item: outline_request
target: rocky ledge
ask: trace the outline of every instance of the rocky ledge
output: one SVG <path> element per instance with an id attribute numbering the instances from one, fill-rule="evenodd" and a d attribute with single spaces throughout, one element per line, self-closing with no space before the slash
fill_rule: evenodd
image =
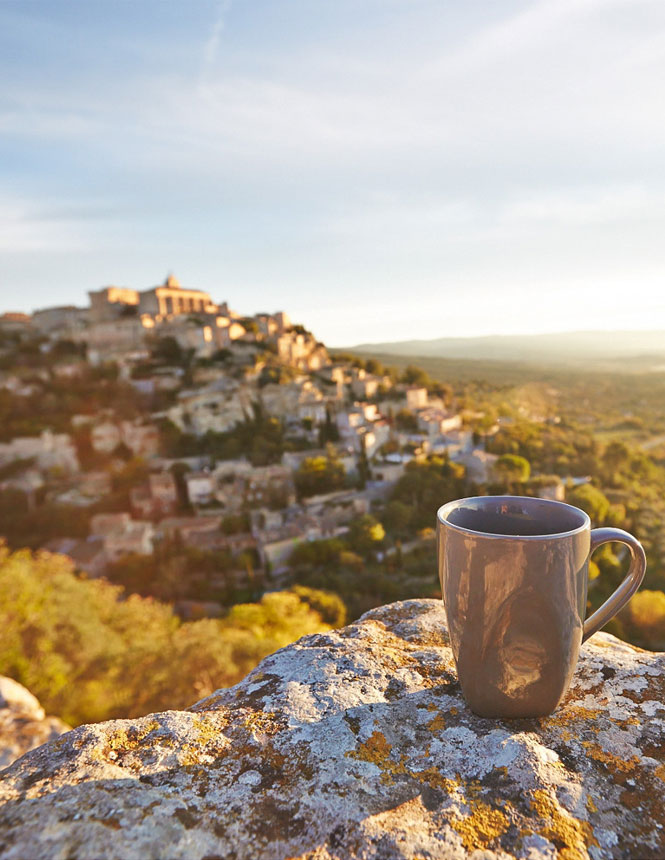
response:
<path id="1" fill-rule="evenodd" d="M 393 604 L 370 612 L 356 623 L 335 632 L 310 636 L 268 657 L 236 687 L 219 691 L 185 711 L 83 726 L 29 753 L 3 772 L 0 784 L 0 840 L 5 858 L 251 858 L 377 858 L 546 858 L 665 857 L 665 656 L 635 649 L 606 634 L 597 634 L 584 646 L 573 685 L 563 705 L 550 718 L 515 721 L 481 719 L 469 711 L 460 695 L 440 602 L 424 600 Z"/>
<path id="2" fill-rule="evenodd" d="M 37 698 L 21 685 L 9 678 L 0 676 L 0 768 L 4 768 L 28 751 L 56 738 L 71 728 L 57 717 L 47 717 Z"/>

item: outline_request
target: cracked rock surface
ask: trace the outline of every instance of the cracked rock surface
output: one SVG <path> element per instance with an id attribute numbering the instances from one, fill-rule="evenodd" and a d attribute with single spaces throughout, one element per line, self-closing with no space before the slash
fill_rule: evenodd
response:
<path id="1" fill-rule="evenodd" d="M 227 858 L 231 859 L 445 858 L 561 860 L 665 857 L 665 655 L 641 651 L 601 632 L 584 645 L 571 689 L 555 714 L 548 718 L 512 721 L 482 719 L 470 712 L 460 694 L 440 601 L 413 599 L 372 610 L 356 623 L 336 631 L 307 637 L 269 656 L 236 687 L 219 691 L 185 711 L 170 711 L 141 718 L 83 726 L 23 756 L 0 777 L 0 856 L 7 858 Z"/>
<path id="2" fill-rule="evenodd" d="M 37 698 L 18 682 L 0 675 L 0 769 L 6 767 L 26 752 L 56 738 L 71 728 L 57 717 L 47 717 Z"/>

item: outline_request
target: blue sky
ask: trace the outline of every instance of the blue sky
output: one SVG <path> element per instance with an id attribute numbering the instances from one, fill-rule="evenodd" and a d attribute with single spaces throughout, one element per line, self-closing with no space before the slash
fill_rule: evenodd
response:
<path id="1" fill-rule="evenodd" d="M 202 288 L 244 313 L 285 309 L 329 344 L 427 337 L 595 328 L 665 328 L 665 4 L 660 0 L 455 0 L 188 0 L 0 0 L 0 309 L 28 310 L 53 304 L 85 303 L 87 290 L 114 283 L 145 290 L 173 271 L 184 284 Z"/>

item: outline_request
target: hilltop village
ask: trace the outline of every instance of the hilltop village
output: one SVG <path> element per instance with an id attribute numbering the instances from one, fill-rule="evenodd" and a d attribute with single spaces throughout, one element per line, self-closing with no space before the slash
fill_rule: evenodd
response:
<path id="1" fill-rule="evenodd" d="M 32 314 L 6 313 L 0 319 L 0 405 L 4 419 L 0 438 L 0 494 L 4 528 L 13 546 L 23 545 L 68 555 L 88 577 L 106 576 L 130 589 L 172 600 L 184 617 L 220 614 L 224 606 L 246 596 L 291 583 L 295 563 L 308 565 L 307 546 L 340 547 L 334 542 L 347 537 L 355 551 L 355 562 L 401 560 L 402 554 L 432 548 L 436 485 L 431 500 L 407 479 L 415 464 L 435 466 L 452 496 L 486 487 L 521 465 L 486 451 L 486 442 L 500 427 L 484 422 L 482 413 L 458 409 L 449 387 L 433 382 L 414 367 L 399 376 L 375 362 L 331 357 L 323 343 L 282 311 L 244 316 L 170 275 L 163 284 L 143 291 L 112 286 L 89 293 L 89 307 L 50 307 Z M 564 486 L 559 478 L 539 482 L 535 492 L 549 498 L 563 498 Z M 354 552 L 347 552 L 344 561 L 353 568 Z"/>

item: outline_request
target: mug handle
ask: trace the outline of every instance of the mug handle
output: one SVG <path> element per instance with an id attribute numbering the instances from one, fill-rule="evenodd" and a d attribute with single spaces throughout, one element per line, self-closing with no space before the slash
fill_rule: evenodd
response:
<path id="1" fill-rule="evenodd" d="M 625 606 L 640 586 L 646 571 L 646 556 L 643 548 L 637 539 L 625 531 L 614 528 L 599 528 L 591 530 L 591 544 L 590 553 L 603 543 L 614 541 L 625 544 L 629 548 L 631 555 L 631 562 L 629 570 L 620 586 L 616 590 L 584 623 L 583 632 L 583 642 L 599 630 Z"/>

